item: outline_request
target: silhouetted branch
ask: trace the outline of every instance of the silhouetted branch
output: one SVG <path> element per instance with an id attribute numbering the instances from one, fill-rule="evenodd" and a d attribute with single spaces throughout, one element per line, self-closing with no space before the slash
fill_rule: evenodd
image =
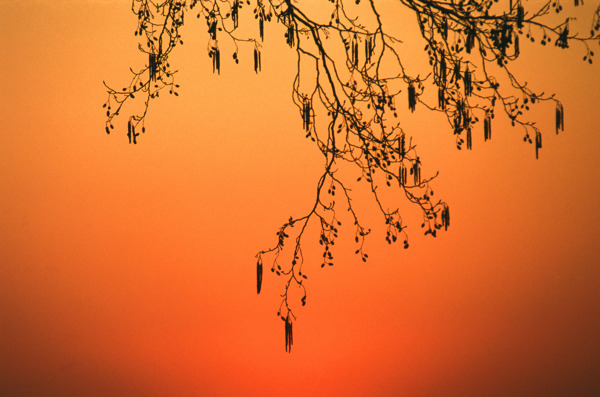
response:
<path id="1" fill-rule="evenodd" d="M 499 3 L 492 0 L 399 0 L 395 3 L 371 0 L 331 0 L 314 5 L 307 1 L 281 0 L 132 0 L 132 12 L 139 17 L 135 34 L 141 37 L 140 50 L 148 58 L 148 64 L 132 74 L 130 84 L 119 91 L 108 87 L 106 133 L 114 129 L 114 121 L 126 103 L 139 96 L 144 102 L 144 112 L 128 118 L 128 140 L 135 144 L 144 125 L 150 102 L 162 92 L 177 95 L 176 73 L 167 61 L 175 47 L 183 44 L 180 32 L 185 16 L 191 12 L 205 21 L 208 35 L 207 48 L 214 74 L 221 74 L 223 39 L 234 44 L 233 61 L 239 63 L 239 46 L 253 47 L 253 71 L 261 72 L 265 22 L 272 22 L 280 26 L 286 43 L 297 55 L 296 73 L 292 89 L 292 98 L 299 111 L 302 126 L 308 139 L 315 143 L 325 158 L 324 172 L 317 181 L 314 203 L 304 215 L 290 218 L 279 228 L 275 246 L 257 253 L 257 293 L 261 292 L 263 256 L 269 255 L 272 273 L 284 278 L 284 290 L 278 314 L 285 323 L 286 351 L 292 351 L 292 320 L 296 319 L 287 294 L 292 285 L 303 290 L 301 305 L 306 305 L 306 276 L 303 272 L 302 240 L 308 224 L 313 222 L 320 226 L 319 243 L 323 248 L 321 267 L 334 265 L 333 247 L 342 224 L 336 212 L 340 195 L 354 222 L 358 256 L 365 262 L 364 241 L 370 231 L 361 224 L 353 204 L 352 182 L 338 176 L 338 167 L 350 163 L 360 175 L 356 183 L 366 183 L 387 227 L 386 241 L 391 244 L 400 241 L 408 249 L 408 235 L 397 205 L 388 206 L 380 193 L 383 188 L 399 191 L 422 211 L 424 234 L 435 237 L 441 228 L 447 229 L 450 223 L 449 206 L 436 198 L 430 184 L 437 175 L 423 175 L 423 165 L 412 139 L 400 128 L 399 107 L 406 106 L 410 113 L 422 109 L 445 114 L 458 148 L 472 149 L 475 127 L 482 118 L 484 142 L 492 139 L 492 124 L 497 111 L 503 112 L 514 126 L 521 127 L 524 142 L 535 143 L 536 159 L 542 146 L 542 134 L 534 122 L 524 116 L 531 106 L 548 100 L 555 103 L 556 132 L 564 130 L 564 112 L 562 104 L 553 96 L 535 92 L 513 74 L 510 64 L 519 58 L 523 38 L 544 45 L 553 43 L 562 50 L 578 44 L 584 51 L 583 61 L 592 64 L 594 55 L 591 45 L 600 43 L 600 5 L 590 13 L 592 27 L 588 36 L 580 36 L 572 31 L 573 17 L 552 25 L 550 15 L 561 15 L 563 8 L 559 1 L 550 1 L 527 10 L 521 0 Z M 410 40 L 421 39 L 429 64 L 428 70 L 409 70 L 401 55 L 403 41 L 394 31 L 394 23 L 385 22 L 386 13 L 400 5 L 403 13 L 414 16 L 419 30 Z M 246 7 L 252 5 L 257 37 L 244 37 L 239 29 Z M 293 259 L 289 264 L 279 263 L 280 255 L 295 226 L 299 226 L 292 243 Z M 306 74 L 300 65 L 311 65 L 315 74 Z M 317 120 L 327 120 L 327 127 L 317 127 Z M 425 93 L 434 92 L 433 101 Z"/>

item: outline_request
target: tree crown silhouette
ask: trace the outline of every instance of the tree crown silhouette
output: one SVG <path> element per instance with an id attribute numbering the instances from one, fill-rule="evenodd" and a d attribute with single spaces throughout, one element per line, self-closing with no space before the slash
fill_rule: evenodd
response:
<path id="1" fill-rule="evenodd" d="M 357 245 L 356 254 L 367 262 L 364 241 L 370 231 L 360 218 L 352 202 L 352 183 L 366 183 L 387 228 L 386 239 L 389 244 L 400 242 L 404 249 L 409 247 L 407 230 L 397 205 L 383 201 L 382 189 L 396 189 L 422 212 L 424 234 L 433 236 L 450 225 L 449 205 L 433 196 L 432 181 L 437 175 L 421 175 L 423 161 L 411 136 L 402 129 L 400 121 L 403 112 L 414 112 L 417 107 L 446 115 L 457 149 L 472 149 L 474 132 L 482 129 L 484 142 L 491 139 L 493 121 L 497 113 L 504 113 L 535 151 L 536 159 L 542 146 L 542 131 L 525 114 L 534 105 L 545 102 L 553 103 L 556 134 L 564 128 L 564 106 L 553 96 L 533 91 L 513 73 L 511 65 L 520 55 L 520 44 L 523 40 L 564 49 L 577 44 L 585 62 L 592 64 L 595 55 L 591 45 L 600 43 L 600 5 L 589 13 L 590 35 L 580 35 L 572 31 L 573 18 L 563 17 L 563 7 L 558 0 L 526 7 L 524 1 L 472 0 L 314 0 L 132 0 L 132 11 L 138 18 L 134 34 L 140 37 L 139 49 L 148 60 L 140 70 L 133 70 L 129 85 L 119 90 L 107 85 L 106 132 L 110 133 L 125 104 L 137 98 L 144 102 L 143 113 L 128 116 L 127 137 L 134 145 L 145 130 L 146 117 L 151 101 L 165 93 L 177 95 L 176 70 L 168 63 L 173 50 L 183 44 L 181 29 L 190 18 L 206 24 L 207 50 L 214 74 L 220 74 L 222 62 L 230 56 L 230 62 L 238 63 L 241 57 L 251 57 L 255 73 L 261 71 L 264 48 L 265 23 L 278 25 L 282 38 L 297 55 L 291 96 L 298 109 L 305 136 L 313 142 L 325 158 L 324 171 L 317 181 L 315 199 L 306 213 L 291 217 L 279 227 L 274 245 L 257 253 L 257 292 L 262 291 L 263 261 L 268 260 L 272 272 L 283 279 L 282 300 L 277 313 L 285 324 L 285 349 L 291 351 L 297 309 L 287 296 L 292 286 L 302 290 L 301 305 L 307 304 L 302 244 L 307 225 L 314 221 L 320 228 L 318 243 L 323 247 L 321 268 L 334 264 L 332 249 L 342 225 L 338 215 L 338 208 L 349 211 Z M 429 66 L 415 70 L 408 64 L 402 40 L 421 43 Z M 399 14 L 413 18 L 417 30 L 408 37 L 402 37 Z M 337 171 L 344 165 L 351 165 L 360 174 L 357 180 L 348 180 Z M 291 250 L 292 260 L 286 264 L 279 260 L 284 249 Z M 231 53 L 221 54 L 224 47 L 234 48 Z M 574 0 L 574 6 L 580 6 L 580 0 Z"/>

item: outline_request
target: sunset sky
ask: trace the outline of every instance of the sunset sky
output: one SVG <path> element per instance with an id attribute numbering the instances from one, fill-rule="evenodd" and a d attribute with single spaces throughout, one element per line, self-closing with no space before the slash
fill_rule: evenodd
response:
<path id="1" fill-rule="evenodd" d="M 568 50 L 524 45 L 516 69 L 536 91 L 555 92 L 565 107 L 565 133 L 554 135 L 554 106 L 543 104 L 531 114 L 545 134 L 540 159 L 505 118 L 496 119 L 492 141 L 483 143 L 483 132 L 475 134 L 472 151 L 457 151 L 447 121 L 420 108 L 402 125 L 414 138 L 429 174 L 440 171 L 433 190 L 451 206 L 452 226 L 435 239 L 421 234 L 419 211 L 397 195 L 410 235 L 410 249 L 385 243 L 385 227 L 368 196 L 357 200 L 365 224 L 374 230 L 366 241 L 367 264 L 355 255 L 354 232 L 348 217 L 334 249 L 336 265 L 322 270 L 319 262 L 306 263 L 308 300 L 294 324 L 294 346 L 290 355 L 284 351 L 284 324 L 276 315 L 283 283 L 266 268 L 261 295 L 256 294 L 255 253 L 275 244 L 277 229 L 292 215 L 303 215 L 310 207 L 325 160 L 305 135 L 300 117 L 290 98 L 295 65 L 294 53 L 285 44 L 282 31 L 268 24 L 260 74 L 253 73 L 251 49 L 242 54 L 239 66 L 225 56 L 220 76 L 213 75 L 203 23 L 191 28 L 172 60 L 181 86 L 178 97 L 165 96 L 151 104 L 144 134 L 135 146 L 127 144 L 127 116 L 119 118 L 111 135 L 104 133 L 106 91 L 102 81 L 118 87 L 128 83 L 129 70 L 146 62 L 133 35 L 136 19 L 127 0 L 0 0 L 0 32 L 4 49 L 0 58 L 0 395 L 13 396 L 368 396 L 600 396 L 600 58 L 592 66 L 581 61 L 585 50 L 575 46 Z M 317 258 L 320 253 L 317 228 L 307 230 L 304 251 Z"/>

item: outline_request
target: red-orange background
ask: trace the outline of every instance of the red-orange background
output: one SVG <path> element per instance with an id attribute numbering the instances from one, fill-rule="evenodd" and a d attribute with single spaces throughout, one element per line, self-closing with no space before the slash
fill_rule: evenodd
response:
<path id="1" fill-rule="evenodd" d="M 126 1 L 0 1 L 0 37 L 4 38 L 0 67 L 0 394 L 21 396 L 72 395 L 434 395 L 594 395 L 600 392 L 600 297 L 599 124 L 600 82 L 597 65 L 584 65 L 577 48 L 568 52 L 530 47 L 519 67 L 534 89 L 557 92 L 566 108 L 566 132 L 553 135 L 553 107 L 544 107 L 535 113 L 545 134 L 540 160 L 535 161 L 533 147 L 523 144 L 520 133 L 498 120 L 491 143 L 477 135 L 472 152 L 457 152 L 445 121 L 418 110 L 404 128 L 414 135 L 428 172 L 441 171 L 434 190 L 451 205 L 452 227 L 435 240 L 421 235 L 418 211 L 402 203 L 411 239 L 410 250 L 385 245 L 382 223 L 367 200 L 358 203 L 374 232 L 365 245 L 371 259 L 365 265 L 354 254 L 353 229 L 342 229 L 334 268 L 320 269 L 316 262 L 306 264 L 308 303 L 296 322 L 293 354 L 285 354 L 283 323 L 275 316 L 282 281 L 266 273 L 261 296 L 256 296 L 254 253 L 273 244 L 276 230 L 285 219 L 308 210 L 324 161 L 303 134 L 300 118 L 289 97 L 295 60 L 278 30 L 268 29 L 261 75 L 251 71 L 251 49 L 237 66 L 224 60 L 221 76 L 212 76 L 205 35 L 188 37 L 173 61 L 179 67 L 180 97 L 165 97 L 152 104 L 146 132 L 136 147 L 127 144 L 124 118 L 110 137 L 103 132 L 104 81 L 118 85 L 128 80 L 127 67 L 143 62 L 133 35 L 135 20 Z M 317 237 L 313 230 L 304 247 L 317 257 Z"/>

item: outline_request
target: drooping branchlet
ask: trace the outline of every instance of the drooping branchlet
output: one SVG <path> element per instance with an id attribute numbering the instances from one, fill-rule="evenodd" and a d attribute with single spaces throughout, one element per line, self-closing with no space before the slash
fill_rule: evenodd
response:
<path id="1" fill-rule="evenodd" d="M 208 50 L 214 73 L 220 73 L 221 64 L 220 49 L 233 48 L 234 62 L 247 51 L 241 47 L 254 45 L 254 72 L 260 72 L 262 46 L 258 44 L 264 37 L 265 22 L 273 20 L 284 26 L 286 43 L 297 53 L 299 61 L 296 79 L 310 95 L 299 98 L 299 85 L 294 86 L 294 101 L 301 114 L 303 128 L 326 158 L 325 172 L 319 180 L 315 204 L 312 211 L 290 220 L 279 230 L 276 246 L 261 252 L 274 254 L 273 273 L 288 280 L 281 304 L 290 313 L 281 319 L 286 323 L 286 352 L 291 350 L 293 316 L 288 306 L 287 286 L 304 288 L 302 268 L 299 252 L 301 232 L 291 239 L 288 233 L 295 223 L 321 221 L 322 229 L 320 243 L 326 246 L 324 264 L 332 265 L 334 257 L 329 249 L 336 231 L 334 199 L 347 203 L 357 231 L 356 242 L 360 245 L 356 252 L 366 262 L 362 244 L 368 232 L 359 222 L 352 203 L 352 190 L 336 171 L 341 161 L 358 166 L 362 179 L 367 182 L 385 217 L 388 228 L 388 242 L 395 242 L 404 229 L 399 220 L 398 208 L 387 211 L 379 194 L 382 181 L 389 187 L 403 191 L 412 203 L 418 204 L 424 214 L 426 233 L 435 237 L 436 230 L 448 228 L 450 213 L 446 204 L 432 200 L 433 192 L 429 185 L 432 179 L 421 175 L 421 164 L 414 145 L 396 132 L 400 125 L 394 103 L 403 87 L 407 86 L 409 110 L 415 112 L 417 101 L 423 104 L 423 111 L 434 109 L 437 93 L 437 109 L 447 117 L 454 131 L 457 147 L 472 148 L 472 131 L 481 111 L 486 111 L 483 119 L 484 141 L 491 138 L 491 121 L 494 109 L 503 109 L 513 125 L 525 126 L 526 140 L 532 144 L 532 124 L 520 116 L 529 108 L 528 102 L 554 100 L 552 96 L 536 95 L 509 70 L 509 63 L 519 56 L 519 35 L 523 34 L 533 41 L 533 31 L 543 32 L 542 45 L 554 39 L 557 46 L 565 48 L 570 44 L 582 43 L 587 47 L 586 62 L 592 62 L 593 52 L 587 44 L 592 40 L 570 33 L 566 23 L 552 27 L 539 20 L 545 8 L 526 13 L 520 0 L 511 0 L 508 12 L 485 5 L 473 6 L 472 2 L 448 2 L 432 8 L 410 1 L 402 4 L 417 14 L 421 37 L 427 41 L 430 70 L 415 70 L 404 62 L 404 54 L 397 45 L 402 42 L 376 17 L 374 24 L 363 23 L 362 15 L 350 15 L 341 7 L 344 0 L 331 2 L 333 9 L 330 22 L 314 20 L 310 13 L 305 13 L 302 2 L 284 0 L 277 5 L 261 0 L 255 0 L 254 18 L 259 20 L 255 38 L 233 32 L 245 19 L 242 13 L 243 0 L 232 0 L 228 4 L 194 0 L 166 0 L 157 4 L 148 0 L 133 0 L 139 9 L 134 11 L 138 16 L 137 36 L 144 37 L 139 47 L 148 57 L 148 65 L 135 72 L 132 82 L 121 91 L 108 88 L 106 133 L 114 127 L 112 121 L 126 99 L 145 93 L 153 100 L 165 88 L 176 95 L 173 72 L 168 63 L 170 53 L 175 46 L 183 43 L 179 29 L 184 24 L 183 11 L 200 4 L 198 18 L 205 17 L 208 30 Z M 131 143 L 136 143 L 137 131 L 144 126 L 144 113 L 128 120 L 128 136 Z M 280 253 L 296 240 L 296 251 L 290 266 L 277 262 Z M 329 128 L 317 128 L 316 108 L 328 115 Z M 556 131 L 563 130 L 564 114 L 561 104 L 556 105 Z M 257 261 L 257 293 L 262 292 L 262 261 Z M 600 28 L 600 8 L 594 16 L 593 37 Z M 541 147 L 541 135 L 536 132 L 536 158 Z M 325 197 L 324 181 L 335 181 Z M 333 47 L 342 40 L 345 50 L 339 47 L 341 58 Z M 314 60 L 316 74 L 305 72 Z M 558 3 L 549 1 L 545 7 L 563 8 Z M 377 13 L 376 1 L 368 9 Z M 406 181 L 409 171 L 414 183 Z M 507 93 L 511 89 L 517 90 L 517 95 Z M 395 178 L 400 186 L 391 186 Z M 305 305 L 305 292 L 300 302 Z"/>

